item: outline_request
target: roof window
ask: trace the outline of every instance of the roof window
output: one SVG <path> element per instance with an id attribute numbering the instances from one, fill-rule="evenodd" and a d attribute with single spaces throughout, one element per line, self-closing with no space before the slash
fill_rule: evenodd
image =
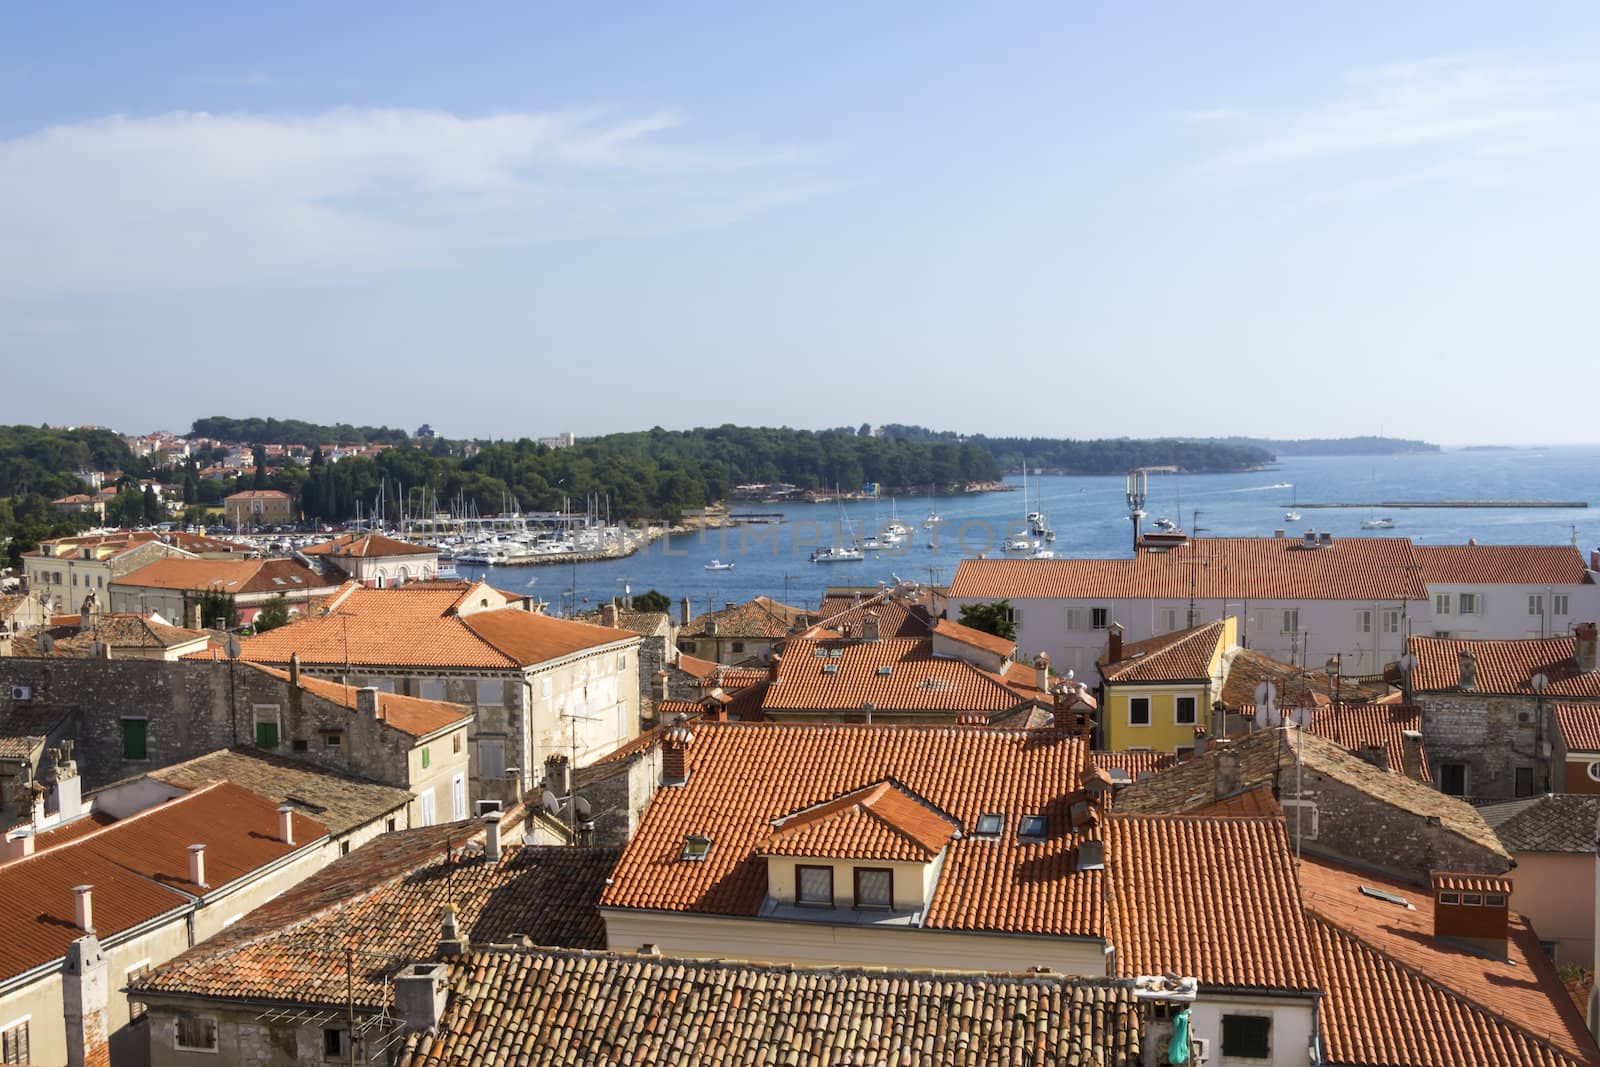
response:
<path id="1" fill-rule="evenodd" d="M 888 677 L 892 676 L 893 667 L 890 665 L 885 664 L 878 667 L 876 672 L 879 677 Z"/>
<path id="2" fill-rule="evenodd" d="M 822 669 L 823 673 L 832 675 L 838 673 L 838 663 L 827 662 L 823 664 Z"/>
<path id="3" fill-rule="evenodd" d="M 1388 891 L 1361 884 L 1358 889 L 1363 895 L 1410 910 L 1415 910 L 1414 906 L 1404 897 Z"/>
<path id="4" fill-rule="evenodd" d="M 1075 870 L 1079 872 L 1104 869 L 1104 847 L 1102 842 L 1098 840 L 1084 840 L 1079 843 L 1076 858 Z"/>
<path id="5" fill-rule="evenodd" d="M 823 659 L 827 658 L 828 650 L 823 647 L 819 646 L 814 649 L 814 658 Z"/>
<path id="6" fill-rule="evenodd" d="M 694 862 L 705 861 L 712 843 L 710 838 L 702 835 L 692 834 L 686 835 L 681 859 Z"/>
<path id="7" fill-rule="evenodd" d="M 829 656 L 835 659 L 842 658 L 842 648 L 833 648 L 829 650 Z"/>
<path id="8" fill-rule="evenodd" d="M 986 837 L 997 837 L 1003 832 L 1005 819 L 1004 815 L 999 813 L 984 813 L 979 816 L 975 830 L 975 836 Z"/>
<path id="9" fill-rule="evenodd" d="M 1047 829 L 1047 821 L 1045 816 L 1040 814 L 1022 815 L 1019 825 L 1018 834 L 1020 838 L 1037 839 L 1044 837 Z"/>

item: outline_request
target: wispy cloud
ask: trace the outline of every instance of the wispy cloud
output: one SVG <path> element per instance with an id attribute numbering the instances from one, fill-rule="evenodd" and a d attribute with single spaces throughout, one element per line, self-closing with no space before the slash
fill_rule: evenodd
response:
<path id="1" fill-rule="evenodd" d="M 1466 58 L 1449 57 L 1354 71 L 1345 76 L 1345 91 L 1332 102 L 1280 117 L 1255 139 L 1220 154 L 1215 163 L 1227 166 L 1280 165 L 1361 154 L 1426 148 L 1487 155 L 1513 143 L 1528 144 L 1567 136 L 1594 117 L 1584 92 L 1593 86 L 1593 72 L 1569 67 L 1493 65 Z"/>
<path id="2" fill-rule="evenodd" d="M 791 148 L 735 150 L 688 142 L 683 118 L 670 110 L 622 117 L 602 110 L 469 116 L 415 109 L 347 109 L 303 116 L 177 113 L 148 117 L 116 116 L 43 130 L 0 143 L 0 288 L 16 295 L 133 288 L 176 288 L 270 278 L 377 272 L 427 265 L 474 247 L 581 237 L 599 227 L 608 233 L 659 233 L 681 214 L 684 228 L 723 225 L 827 190 L 826 153 Z"/>
<path id="3" fill-rule="evenodd" d="M 1187 122 L 1204 123 L 1224 122 L 1241 118 L 1243 113 L 1235 109 L 1229 108 L 1211 108 L 1180 112 L 1177 117 Z"/>

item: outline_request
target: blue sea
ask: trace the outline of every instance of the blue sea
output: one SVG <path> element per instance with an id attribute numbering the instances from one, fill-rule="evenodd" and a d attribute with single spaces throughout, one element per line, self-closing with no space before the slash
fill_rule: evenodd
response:
<path id="1" fill-rule="evenodd" d="M 874 553 L 861 563 L 809 563 L 812 547 L 833 543 L 847 521 L 854 535 L 876 530 L 891 517 L 891 500 L 849 502 L 842 511 L 837 504 L 735 505 L 733 511 L 783 512 L 782 525 L 745 526 L 665 539 L 627 559 L 572 565 L 486 568 L 457 566 L 462 577 L 483 577 L 502 589 L 531 592 L 549 601 L 552 613 L 567 613 L 575 598 L 580 612 L 630 590 L 659 590 L 673 599 L 689 596 L 697 613 L 762 594 L 813 609 L 828 586 L 872 586 L 895 578 L 947 584 L 961 558 L 1001 555 L 999 541 L 1019 529 L 1027 510 L 1043 509 L 1058 536 L 1052 547 L 1059 557 L 1098 558 L 1128 556 L 1132 542 L 1123 476 L 1029 478 L 1025 503 L 1020 476 L 1007 479 L 1018 491 L 940 497 L 930 503 L 946 521 L 935 536 L 920 525 L 930 509 L 929 497 L 901 497 L 892 504 L 914 533 L 902 550 Z M 1423 544 L 1462 543 L 1576 544 L 1586 553 L 1600 543 L 1600 509 L 1403 509 L 1374 513 L 1358 509 L 1313 509 L 1296 505 L 1303 521 L 1289 524 L 1284 517 L 1291 504 L 1379 500 L 1554 499 L 1594 503 L 1600 446 L 1554 446 L 1374 457 L 1288 457 L 1264 471 L 1211 475 L 1151 474 L 1146 509 L 1151 520 L 1164 515 L 1201 536 L 1268 536 L 1282 528 L 1292 537 L 1312 528 L 1338 537 L 1403 536 Z M 1395 520 L 1393 531 L 1362 531 L 1361 520 L 1380 514 Z M 707 571 L 704 566 L 713 559 L 735 562 L 733 570 Z"/>

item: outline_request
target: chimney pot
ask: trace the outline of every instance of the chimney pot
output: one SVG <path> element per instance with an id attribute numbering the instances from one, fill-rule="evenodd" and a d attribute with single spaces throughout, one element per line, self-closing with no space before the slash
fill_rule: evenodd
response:
<path id="1" fill-rule="evenodd" d="M 496 864 L 501 858 L 501 829 L 499 812 L 486 812 L 483 817 L 486 835 L 484 852 L 486 861 Z"/>
<path id="2" fill-rule="evenodd" d="M 188 845 L 189 861 L 189 881 L 193 884 L 204 888 L 209 886 L 206 879 L 204 855 L 206 847 L 203 843 Z"/>
<path id="3" fill-rule="evenodd" d="M 293 652 L 290 657 L 289 664 L 289 681 L 292 687 L 299 688 L 301 680 L 301 669 L 300 660 L 297 652 Z"/>
<path id="4" fill-rule="evenodd" d="M 1422 767 L 1422 757 L 1423 735 L 1417 730 L 1407 730 L 1402 732 L 1403 770 L 1405 776 L 1419 782 L 1423 780 Z"/>
<path id="5" fill-rule="evenodd" d="M 93 886 L 88 884 L 73 887 L 73 892 L 75 896 L 75 920 L 78 927 L 88 933 L 93 933 L 92 892 Z"/>
<path id="6" fill-rule="evenodd" d="M 680 722 L 664 733 L 662 744 L 662 776 L 665 784 L 682 784 L 686 782 L 689 772 L 688 751 L 695 736 L 686 725 Z"/>
<path id="7" fill-rule="evenodd" d="M 34 834 L 30 831 L 24 830 L 13 835 L 8 842 L 8 858 L 14 859 L 32 855 L 35 850 Z"/>
<path id="8" fill-rule="evenodd" d="M 291 845 L 295 844 L 294 833 L 294 808 L 286 803 L 277 809 L 279 820 L 279 838 L 285 843 Z"/>
<path id="9" fill-rule="evenodd" d="M 875 611 L 867 611 L 863 617 L 861 631 L 861 640 L 874 643 L 880 639 L 879 616 Z"/>
<path id="10" fill-rule="evenodd" d="M 1124 627 L 1119 623 L 1113 622 L 1108 629 L 1109 639 L 1107 658 L 1109 663 L 1115 663 L 1121 661 L 1123 652 L 1123 637 Z"/>
<path id="11" fill-rule="evenodd" d="M 687 627 L 691 622 L 693 615 L 691 603 L 689 597 L 682 597 L 680 603 L 680 626 Z"/>
<path id="12" fill-rule="evenodd" d="M 1595 672 L 1597 665 L 1597 629 L 1600 629 L 1594 621 L 1578 623 L 1574 628 L 1574 654 L 1578 671 L 1584 673 Z"/>
<path id="13" fill-rule="evenodd" d="M 565 797 L 571 792 L 570 763 L 565 755 L 558 753 L 546 756 L 545 766 L 546 787 L 560 797 Z"/>
<path id="14" fill-rule="evenodd" d="M 1041 652 L 1034 658 L 1033 665 L 1036 671 L 1036 688 L 1043 692 L 1048 693 L 1050 689 L 1050 658 L 1047 653 Z"/>

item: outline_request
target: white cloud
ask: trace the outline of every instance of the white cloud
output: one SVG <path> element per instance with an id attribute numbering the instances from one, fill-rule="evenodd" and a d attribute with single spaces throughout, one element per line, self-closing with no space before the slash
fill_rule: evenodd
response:
<path id="1" fill-rule="evenodd" d="M 1481 154 L 1494 151 L 1497 144 L 1547 139 L 1555 131 L 1568 131 L 1587 122 L 1591 108 L 1580 97 L 1590 73 L 1575 68 L 1491 65 L 1463 58 L 1442 58 L 1355 71 L 1345 76 L 1346 90 L 1336 101 L 1285 116 L 1258 139 L 1222 154 L 1217 161 L 1228 166 L 1282 164 L 1375 152 L 1422 148 L 1462 149 Z"/>
<path id="2" fill-rule="evenodd" d="M 610 234 L 659 232 L 676 213 L 710 226 L 822 191 L 818 153 L 793 150 L 742 152 L 682 146 L 667 138 L 683 129 L 681 117 L 669 112 L 620 117 L 602 111 L 498 114 L 475 117 L 415 109 L 346 109 L 305 116 L 179 112 L 150 117 L 113 116 L 0 141 L 0 289 L 21 295 L 137 288 L 179 288 L 273 278 L 390 271 L 436 263 L 455 253 L 488 245 L 583 237 L 599 228 Z M 755 205 L 749 212 L 720 211 L 729 202 Z"/>

